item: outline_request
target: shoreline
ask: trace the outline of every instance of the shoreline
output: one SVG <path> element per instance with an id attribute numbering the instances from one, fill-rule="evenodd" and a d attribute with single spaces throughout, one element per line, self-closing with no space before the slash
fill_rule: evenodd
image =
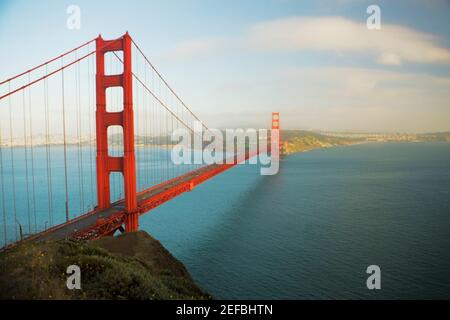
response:
<path id="1" fill-rule="evenodd" d="M 339 147 L 350 147 L 358 145 L 374 144 L 395 143 L 403 143 L 407 144 L 416 143 L 439 143 L 446 144 L 450 143 L 450 141 L 395 141 L 389 140 L 391 141 L 364 141 L 347 144 L 339 144 L 328 146 L 319 146 L 301 150 L 293 151 L 286 153 L 281 154 L 281 157 L 287 157 L 291 155 L 309 152 L 314 150 L 329 149 Z"/>

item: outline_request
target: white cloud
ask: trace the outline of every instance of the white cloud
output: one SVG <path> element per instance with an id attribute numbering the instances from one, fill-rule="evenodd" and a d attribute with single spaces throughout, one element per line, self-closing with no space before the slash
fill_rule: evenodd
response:
<path id="1" fill-rule="evenodd" d="M 388 65 L 392 65 L 397 66 L 401 65 L 402 61 L 402 60 L 397 54 L 389 53 L 381 53 L 377 61 L 382 64 Z"/>
<path id="2" fill-rule="evenodd" d="M 406 73 L 379 69 L 348 67 L 312 67 L 263 68 L 255 73 L 249 73 L 237 79 L 228 78 L 206 86 L 193 105 L 199 107 L 206 122 L 213 127 L 239 126 L 244 127 L 266 127 L 271 111 L 281 111 L 283 128 L 290 129 L 312 129 L 384 132 L 429 132 L 450 130 L 450 78 L 417 73 Z"/>
<path id="3" fill-rule="evenodd" d="M 405 62 L 446 64 L 450 63 L 450 50 L 440 45 L 437 36 L 395 24 L 382 24 L 381 30 L 368 30 L 365 22 L 357 22 L 341 17 L 292 17 L 272 21 L 262 22 L 252 26 L 239 37 L 212 37 L 188 40 L 177 45 L 169 55 L 170 59 L 181 60 L 196 58 L 203 58 L 214 54 L 233 51 L 240 52 L 245 48 L 256 51 L 275 52 L 299 52 L 303 51 L 332 52 L 339 54 L 366 54 L 372 56 L 374 60 L 380 64 L 398 66 Z"/>
<path id="4" fill-rule="evenodd" d="M 175 47 L 173 51 L 169 54 L 169 58 L 173 60 L 185 60 L 195 58 L 203 58 L 210 55 L 215 53 L 221 50 L 225 50 L 227 46 L 229 40 L 225 38 L 217 37 L 212 37 L 208 38 L 203 38 L 186 41 L 179 44 Z"/>
<path id="5" fill-rule="evenodd" d="M 285 105 L 284 112 L 290 114 L 284 122 L 294 129 L 300 124 L 304 127 L 339 130 L 388 131 L 405 131 L 409 132 L 422 131 L 444 131 L 450 129 L 450 109 L 448 103 L 450 99 L 450 78 L 433 76 L 422 74 L 404 73 L 375 69 L 358 68 L 313 67 L 309 68 L 292 68 L 284 70 L 278 74 L 276 81 L 279 89 L 284 88 L 282 105 Z M 278 92 L 275 87 L 273 92 Z"/>
<path id="6" fill-rule="evenodd" d="M 212 126 L 220 126 L 239 121 L 244 126 L 254 126 L 264 120 L 264 116 L 275 110 L 282 112 L 284 126 L 288 128 L 308 128 L 338 130 L 401 131 L 429 131 L 450 130 L 450 78 L 417 73 L 395 72 L 390 69 L 380 69 L 322 66 L 319 61 L 307 68 L 297 68 L 286 65 L 286 69 L 279 71 L 280 65 L 265 54 L 264 64 L 260 69 L 251 64 L 248 69 L 241 63 L 238 76 L 232 64 L 219 74 L 211 76 L 193 104 L 198 106 L 208 114 L 209 110 L 227 110 L 227 115 L 206 117 Z M 348 56 L 363 55 L 370 61 L 375 61 L 382 65 L 396 66 L 405 63 L 450 63 L 450 51 L 439 45 L 438 37 L 398 25 L 383 24 L 381 31 L 369 31 L 364 23 L 359 23 L 340 17 L 305 18 L 298 17 L 260 23 L 243 32 L 240 37 L 211 38 L 185 43 L 176 50 L 178 57 L 216 55 L 225 51 L 252 54 L 259 52 L 279 52 L 326 51 Z M 280 55 L 274 55 L 273 59 L 279 59 Z M 255 115 L 247 116 L 246 111 Z M 240 59 L 239 53 L 235 58 Z"/>
<path id="7" fill-rule="evenodd" d="M 390 65 L 400 65 L 403 61 L 418 63 L 450 63 L 450 50 L 439 45 L 437 37 L 402 26 L 389 24 L 382 24 L 382 30 L 367 30 L 365 23 L 360 23 L 341 17 L 320 17 L 314 18 L 295 17 L 260 23 L 252 27 L 246 39 L 247 45 L 255 50 L 286 52 L 310 50 L 317 51 L 327 51 L 339 53 L 368 53 L 376 56 L 379 63 Z"/>

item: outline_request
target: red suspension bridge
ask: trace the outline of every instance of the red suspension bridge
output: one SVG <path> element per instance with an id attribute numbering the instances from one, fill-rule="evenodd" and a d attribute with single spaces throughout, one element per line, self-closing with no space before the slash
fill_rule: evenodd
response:
<path id="1" fill-rule="evenodd" d="M 22 73 L 0 82 L 0 167 L 2 227 L 1 234 L 5 245 L 24 239 L 34 240 L 70 238 L 75 239 L 93 239 L 121 231 L 136 231 L 139 226 L 139 216 L 187 191 L 191 191 L 195 186 L 256 155 L 258 151 L 232 155 L 233 161 L 215 164 L 174 164 L 169 157 L 175 144 L 169 137 L 178 127 L 195 134 L 195 123 L 200 123 L 205 131 L 209 130 L 174 91 L 127 32 L 123 37 L 113 40 L 104 40 L 101 36 Z M 279 113 L 272 113 L 272 130 L 279 130 Z"/>

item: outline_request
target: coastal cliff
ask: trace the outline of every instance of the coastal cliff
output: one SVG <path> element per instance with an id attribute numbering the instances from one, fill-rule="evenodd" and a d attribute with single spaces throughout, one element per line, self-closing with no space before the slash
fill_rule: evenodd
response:
<path id="1" fill-rule="evenodd" d="M 56 241 L 37 243 L 24 243 L 0 253 L 0 299 L 150 299 L 210 299 L 211 297 L 199 288 L 193 281 L 183 264 L 173 257 L 160 243 L 145 232 L 140 231 L 135 233 L 129 233 L 114 237 L 108 237 L 89 242 Z M 69 290 L 66 285 L 67 277 L 66 270 L 69 265 L 79 265 L 81 273 L 81 290 Z"/>

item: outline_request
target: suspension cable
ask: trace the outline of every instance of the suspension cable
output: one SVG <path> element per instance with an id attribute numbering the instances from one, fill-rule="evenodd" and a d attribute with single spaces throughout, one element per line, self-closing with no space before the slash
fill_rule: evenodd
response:
<path id="1" fill-rule="evenodd" d="M 80 201 L 80 215 L 83 211 L 84 206 L 83 187 L 82 166 L 81 161 L 82 163 L 81 146 L 81 137 L 80 133 L 81 129 L 81 123 L 80 119 L 81 115 L 80 106 L 80 92 L 79 88 L 80 84 L 79 69 L 79 63 L 75 70 L 75 94 L 76 100 L 75 98 L 76 106 L 76 124 L 77 130 L 76 128 L 77 138 L 77 153 L 78 175 L 79 201 Z M 77 51 L 74 52 L 77 58 Z"/>
<path id="2" fill-rule="evenodd" d="M 63 127 L 63 140 L 64 148 L 63 146 L 64 152 L 64 168 L 65 190 L 65 211 L 66 221 L 69 221 L 69 205 L 68 188 L 68 184 L 67 161 L 67 145 L 66 126 L 66 122 L 65 99 L 65 86 L 64 71 L 63 69 L 61 73 L 62 93 L 62 105 Z M 61 63 L 63 64 L 63 59 L 62 57 Z"/>
<path id="3" fill-rule="evenodd" d="M 7 242 L 7 230 L 6 223 L 7 225 L 6 214 L 5 193 L 4 186 L 4 178 L 3 157 L 3 146 L 2 137 L 1 126 L 0 129 L 0 174 L 1 188 L 2 206 L 3 224 L 4 242 L 5 246 Z"/>
<path id="4" fill-rule="evenodd" d="M 8 99 L 9 103 L 9 115 L 10 137 L 10 157 L 11 161 L 12 177 L 12 189 L 13 205 L 13 209 L 15 224 L 15 230 L 16 240 L 17 238 L 17 216 L 16 203 L 15 180 L 14 151 L 13 140 L 12 119 L 12 109 L 11 98 Z M 10 89 L 10 82 L 9 84 L 9 91 Z"/>
<path id="5" fill-rule="evenodd" d="M 28 100 L 29 102 L 28 107 L 30 120 L 29 123 L 30 145 L 31 159 L 31 164 L 32 186 L 32 202 L 33 206 L 34 226 L 34 231 L 38 230 L 37 229 L 37 223 L 36 206 L 35 185 L 35 177 L 34 156 L 33 135 L 33 128 L 32 124 L 33 116 L 32 118 L 31 97 L 31 87 L 29 87 L 28 90 Z M 30 74 L 28 74 L 28 82 L 32 81 L 31 80 Z"/>
<path id="6" fill-rule="evenodd" d="M 145 60 L 149 65 L 155 72 L 173 94 L 182 104 L 191 114 L 193 117 L 203 125 L 205 129 L 209 130 L 207 126 L 196 116 L 184 102 L 176 93 L 168 83 L 162 76 L 160 73 L 150 61 L 143 52 L 133 39 L 132 37 L 131 39 L 132 42 L 144 58 Z"/>
<path id="7" fill-rule="evenodd" d="M 56 70 L 50 73 L 47 72 L 47 66 L 46 69 L 46 75 L 41 77 L 37 79 L 10 92 L 2 96 L 0 96 L 0 100 L 9 96 L 30 86 L 31 86 L 36 83 L 46 79 L 51 76 L 55 74 L 84 59 L 97 52 L 94 50 L 88 54 Z"/>
<path id="8" fill-rule="evenodd" d="M 169 116 L 166 112 L 165 122 L 166 130 L 165 134 L 166 136 L 165 156 L 166 160 L 165 159 L 166 164 L 167 176 L 168 181 L 170 179 L 169 162 L 169 122 Z M 167 100 L 167 90 L 166 92 L 166 102 Z"/>
<path id="9" fill-rule="evenodd" d="M 94 201 L 94 189 L 93 166 L 93 160 L 92 137 L 92 117 L 93 117 L 95 113 L 90 111 L 92 111 L 91 90 L 91 60 L 87 60 L 88 72 L 88 83 L 87 81 L 88 87 L 88 114 L 89 136 L 89 149 L 90 171 L 90 189 L 91 201 L 91 205 L 93 205 Z M 90 49 L 88 45 L 87 49 L 88 53 Z"/>
<path id="10" fill-rule="evenodd" d="M 142 80 L 133 72 L 132 73 L 133 77 L 145 88 L 145 90 L 151 94 L 155 100 L 157 100 L 160 105 L 164 107 L 164 108 L 181 122 L 186 128 L 192 132 L 194 132 L 192 128 L 191 128 L 175 114 L 171 111 L 169 107 L 160 99 L 148 88 L 146 84 L 144 84 Z M 117 58 L 121 62 L 123 63 L 123 61 L 114 51 L 113 53 Z"/>
<path id="11" fill-rule="evenodd" d="M 25 91 L 22 91 L 23 117 L 23 126 L 24 140 L 25 168 L 25 172 L 26 178 L 25 176 L 27 199 L 27 209 L 28 225 L 28 229 L 30 235 L 31 233 L 31 223 L 30 202 L 29 182 L 28 165 L 28 149 L 26 123 L 26 110 L 25 95 Z"/>
<path id="12" fill-rule="evenodd" d="M 137 139 L 139 139 L 140 133 L 140 112 L 139 108 L 140 104 L 139 97 L 139 87 L 136 87 L 136 108 L 134 108 L 136 112 L 136 121 L 137 119 L 136 125 L 137 135 L 136 133 Z M 138 148 L 137 153 L 137 160 L 136 177 L 138 189 L 140 192 L 141 179 L 140 168 L 141 164 L 140 153 Z M 137 71 L 139 74 L 140 68 L 139 61 L 137 58 L 137 54 L 135 54 L 135 62 L 137 67 Z"/>
<path id="13" fill-rule="evenodd" d="M 71 66 L 76 63 L 77 63 L 98 52 L 98 51 L 102 51 L 109 47 L 113 45 L 113 42 L 109 42 L 105 44 L 99 49 L 96 49 L 58 69 L 48 73 L 48 64 L 52 61 L 56 60 L 60 57 L 53 59 L 34 68 L 20 74 L 12 78 L 8 81 L 8 79 L 0 83 L 3 84 L 8 82 L 10 86 L 10 81 L 27 73 L 35 70 L 41 67 L 45 66 L 46 75 L 32 81 L 27 84 L 20 87 L 11 91 L 11 89 L 9 86 L 9 91 L 7 94 L 0 96 L 0 100 L 1 100 L 13 94 L 37 83 L 48 78 L 57 73 Z M 70 53 L 75 52 L 79 49 L 96 40 L 94 39 L 76 48 L 75 48 L 64 54 L 64 56 Z"/>
<path id="14" fill-rule="evenodd" d="M 144 151 L 145 172 L 145 180 L 146 185 L 149 185 L 149 176 L 150 172 L 149 168 L 148 149 L 148 132 L 147 130 L 148 128 L 147 122 L 148 116 L 147 97 L 148 96 L 143 94 L 143 113 L 144 113 L 143 117 L 144 121 L 143 120 L 144 130 L 144 143 L 143 141 L 144 146 L 143 153 Z M 146 84 L 147 82 L 147 70 L 148 69 L 144 68 L 144 80 Z"/>
<path id="15" fill-rule="evenodd" d="M 49 130 L 49 112 L 48 89 L 48 85 L 46 77 L 44 83 L 44 97 L 45 119 L 45 129 L 46 153 L 47 175 L 47 186 L 48 208 L 48 213 L 49 223 L 52 227 L 53 223 L 53 214 L 52 209 L 53 211 L 52 187 L 51 166 L 50 141 L 49 142 L 50 137 Z M 46 71 L 47 73 L 47 66 Z"/>
<path id="16" fill-rule="evenodd" d="M 73 49 L 62 54 L 43 63 L 28 70 L 10 78 L 0 82 L 0 86 L 6 83 L 16 79 L 26 74 L 34 71 L 48 65 L 49 64 L 83 47 L 91 43 L 96 40 L 95 38 Z"/>

